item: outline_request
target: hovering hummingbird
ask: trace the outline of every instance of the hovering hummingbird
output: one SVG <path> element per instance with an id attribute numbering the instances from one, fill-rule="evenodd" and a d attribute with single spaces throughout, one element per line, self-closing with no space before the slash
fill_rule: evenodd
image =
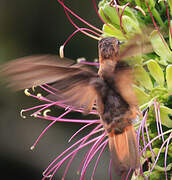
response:
<path id="1" fill-rule="evenodd" d="M 36 86 L 46 83 L 53 83 L 53 87 L 58 89 L 57 96 L 49 95 L 49 98 L 53 98 L 57 100 L 63 100 L 64 103 L 70 106 L 83 109 L 84 114 L 86 114 L 92 110 L 94 104 L 96 103 L 96 107 L 102 123 L 106 132 L 107 132 L 109 140 L 109 148 L 115 172 L 119 175 L 124 176 L 126 175 L 130 168 L 135 170 L 139 165 L 139 157 L 135 130 L 133 126 L 133 121 L 138 117 L 139 113 L 137 101 L 132 86 L 133 81 L 132 72 L 132 68 L 123 60 L 127 57 L 137 54 L 141 47 L 134 41 L 141 36 L 137 34 L 134 39 L 120 52 L 120 41 L 113 37 L 109 37 L 101 39 L 98 44 L 100 66 L 99 67 L 98 73 L 87 67 L 81 64 L 74 64 L 74 61 L 67 59 L 61 59 L 56 56 L 47 55 L 37 56 L 31 56 L 11 61 L 1 67 L 0 73 L 5 76 L 5 80 L 8 82 L 8 86 L 16 90 L 19 90 Z M 149 43 L 143 45 L 148 49 Z"/>

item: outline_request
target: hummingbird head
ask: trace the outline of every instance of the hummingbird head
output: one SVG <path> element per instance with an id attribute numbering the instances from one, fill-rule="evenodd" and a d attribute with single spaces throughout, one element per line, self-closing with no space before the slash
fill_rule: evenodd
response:
<path id="1" fill-rule="evenodd" d="M 99 54 L 99 59 L 100 63 L 106 60 L 117 61 L 117 58 L 119 54 L 119 49 L 120 41 L 114 37 L 107 37 L 102 39 L 101 39 L 98 44 Z"/>
<path id="2" fill-rule="evenodd" d="M 106 73 L 106 77 L 109 73 L 111 74 L 116 66 L 119 54 L 119 49 L 120 41 L 118 40 L 114 37 L 107 37 L 102 39 L 101 39 L 98 44 L 99 54 L 99 61 L 100 65 L 98 74 L 101 76 L 104 76 Z"/>

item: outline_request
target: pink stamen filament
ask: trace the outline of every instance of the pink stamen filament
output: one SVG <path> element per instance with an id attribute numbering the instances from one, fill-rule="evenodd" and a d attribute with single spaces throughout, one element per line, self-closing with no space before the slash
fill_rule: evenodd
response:
<path id="1" fill-rule="evenodd" d="M 93 153 L 88 160 L 87 164 L 86 165 L 81 173 L 81 177 L 80 180 L 83 180 L 84 178 L 84 176 L 86 172 L 88 166 L 92 159 L 99 150 L 100 149 L 101 149 L 104 144 L 107 144 L 108 140 L 107 138 L 103 143 L 99 145 L 100 146 L 96 148 L 94 152 L 93 150 Z"/>
<path id="2" fill-rule="evenodd" d="M 154 106 L 156 118 L 156 123 L 157 127 L 158 135 L 160 134 L 159 125 L 158 115 L 157 111 L 157 107 L 156 100 L 154 102 Z"/>
<path id="3" fill-rule="evenodd" d="M 65 177 L 67 173 L 72 162 L 79 150 L 75 152 L 72 156 L 67 165 L 63 175 L 62 179 L 65 179 Z M 79 146 L 83 145 L 89 137 L 88 138 L 83 140 Z"/>
<path id="4" fill-rule="evenodd" d="M 145 145 L 144 132 L 144 126 L 147 116 L 147 112 L 148 114 L 147 110 L 141 122 L 138 132 L 138 148 L 140 144 L 140 142 L 139 144 L 141 129 L 142 131 L 142 136 L 144 145 Z M 145 153 L 146 155 L 146 151 L 145 149 Z"/>
<path id="5" fill-rule="evenodd" d="M 159 135 L 152 139 L 151 140 L 142 150 L 140 153 L 141 154 L 144 152 L 149 145 L 151 143 L 158 139 L 161 135 L 162 137 L 162 134 Z M 163 135 L 164 135 L 168 134 L 172 132 L 172 129 L 169 130 L 163 133 Z M 163 144 L 164 144 L 164 143 L 163 142 Z"/>
<path id="6" fill-rule="evenodd" d="M 64 47 L 67 43 L 77 32 L 82 31 L 88 31 L 100 37 L 101 37 L 101 36 L 92 30 L 85 28 L 80 28 L 78 29 L 71 34 L 64 43 L 63 45 Z M 98 41 L 100 38 L 97 38 Z"/>
<path id="7" fill-rule="evenodd" d="M 33 95 L 34 94 L 30 94 L 30 96 L 39 100 L 47 102 L 54 103 L 54 102 L 42 96 L 41 97 Z M 68 105 L 64 104 L 64 101 L 56 101 L 54 105 L 56 105 L 63 108 L 70 107 Z M 29 108 L 24 110 L 25 112 L 31 110 L 39 108 L 39 106 L 34 106 L 36 107 Z M 81 109 L 70 108 L 73 110 L 71 111 L 81 112 L 82 114 L 83 110 Z M 88 114 L 98 114 L 97 111 L 93 110 Z M 40 105 L 43 106 L 45 105 Z"/>
<path id="8" fill-rule="evenodd" d="M 139 143 L 140 139 L 141 130 L 144 125 L 145 120 L 147 116 L 147 110 L 142 120 L 138 130 L 137 137 L 137 143 L 139 148 L 140 146 L 140 141 Z"/>
<path id="9" fill-rule="evenodd" d="M 158 28 L 158 27 L 154 19 L 152 14 L 148 3 L 147 0 L 145 0 L 148 10 L 153 22 L 154 26 L 158 33 L 164 45 L 168 48 L 166 43 Z"/>
<path id="10" fill-rule="evenodd" d="M 103 38 L 102 37 L 102 36 L 92 30 L 91 30 L 87 28 L 79 28 L 71 34 L 67 39 L 62 46 L 63 46 L 63 50 L 64 48 L 70 39 L 78 32 L 83 32 L 88 31 L 94 34 L 97 35 L 96 36 L 91 35 L 90 33 L 89 36 L 90 37 L 94 39 L 99 40 L 101 39 L 99 38 L 98 38 L 99 37 Z M 95 37 L 97 36 L 99 36 L 97 37 Z"/>
<path id="11" fill-rule="evenodd" d="M 78 131 L 74 133 L 68 141 L 68 142 L 72 142 L 70 141 L 79 133 L 87 127 L 95 123 L 93 122 L 91 122 L 87 124 L 78 130 Z"/>
<path id="12" fill-rule="evenodd" d="M 122 33 L 125 34 L 125 33 L 122 26 L 122 17 L 124 12 L 126 8 L 130 3 L 128 1 L 127 5 L 126 3 L 122 9 L 120 17 L 120 28 Z"/>
<path id="13" fill-rule="evenodd" d="M 31 111 L 35 109 L 37 109 L 48 105 L 50 104 L 42 104 L 44 105 L 40 105 L 36 106 L 26 109 L 23 110 L 23 112 Z"/>
<path id="14" fill-rule="evenodd" d="M 88 150 L 85 154 L 85 155 L 81 163 L 80 164 L 79 169 L 78 167 L 77 174 L 79 174 L 80 173 L 86 158 L 87 158 L 87 156 L 89 152 Z"/>
<path id="15" fill-rule="evenodd" d="M 147 122 L 145 120 L 145 126 L 146 132 L 148 143 L 150 142 L 149 132 L 148 131 Z M 154 159 L 155 159 L 154 154 L 156 155 L 152 148 L 151 143 L 149 147 L 153 158 Z"/>
<path id="16" fill-rule="evenodd" d="M 45 133 L 54 123 L 58 121 L 58 119 L 62 118 L 64 116 L 70 112 L 71 110 L 70 109 L 64 113 L 57 118 L 44 129 L 35 142 L 32 147 L 32 148 L 36 148 L 35 147 L 39 141 L 40 139 Z"/>
<path id="17" fill-rule="evenodd" d="M 107 133 L 103 133 L 100 138 L 96 141 L 89 151 L 89 152 L 85 160 L 81 173 L 81 180 L 83 176 L 84 177 L 86 170 L 88 166 L 88 165 L 93 157 L 95 152 L 98 152 L 95 150 L 99 148 L 96 147 L 98 147 L 105 137 L 105 134 Z"/>
<path id="18" fill-rule="evenodd" d="M 82 22 L 86 24 L 88 26 L 101 33 L 103 33 L 103 31 L 102 31 L 89 23 L 80 17 L 72 11 L 66 6 L 64 5 L 63 0 L 62 1 L 58 0 L 57 0 L 63 7 L 67 17 L 68 17 L 69 20 L 75 28 L 80 29 L 72 20 L 69 16 L 70 15 L 66 12 L 68 11 L 70 13 Z M 89 36 L 89 33 L 82 31 L 81 32 Z"/>
<path id="19" fill-rule="evenodd" d="M 38 110 L 32 114 L 30 115 L 32 116 L 36 115 L 45 109 L 46 109 L 56 104 L 56 102 L 52 103 L 51 103 L 42 108 Z"/>
<path id="20" fill-rule="evenodd" d="M 144 120 L 142 128 L 142 134 L 143 144 L 145 147 L 146 143 L 146 142 L 144 134 L 144 126 L 146 122 L 147 118 L 147 112 L 146 114 L 146 118 Z M 147 151 L 145 151 L 145 155 L 147 158 Z"/>
<path id="21" fill-rule="evenodd" d="M 80 146 L 67 155 L 60 161 L 52 168 L 47 172 L 47 174 L 44 173 L 45 176 L 47 176 L 53 171 L 54 171 L 52 175 L 53 178 L 53 176 L 61 165 L 71 156 L 76 152 L 74 151 L 77 151 L 94 142 L 98 140 L 96 139 L 98 139 L 102 136 L 99 136 L 91 140 Z M 44 176 L 43 180 L 45 178 Z"/>
<path id="22" fill-rule="evenodd" d="M 108 139 L 106 139 L 93 153 L 87 163 L 87 166 L 86 166 L 84 171 L 82 176 L 82 173 L 81 176 L 80 180 L 83 180 L 88 166 L 92 159 L 95 155 L 101 148 L 104 149 L 106 146 L 108 142 Z M 103 146 L 103 148 L 101 147 Z M 92 180 L 92 179 L 91 178 L 91 180 Z"/>
<path id="23" fill-rule="evenodd" d="M 81 163 L 80 164 L 79 168 L 78 168 L 77 172 L 79 175 L 80 170 L 81 171 L 83 164 L 85 161 L 89 152 L 88 150 L 84 157 Z M 101 127 L 101 124 L 100 124 L 94 129 L 97 129 Z M 94 130 L 93 129 L 93 131 L 94 131 Z"/>
<path id="24" fill-rule="evenodd" d="M 165 151 L 165 157 L 164 161 L 165 171 L 166 180 L 168 180 L 167 171 L 167 160 L 168 146 L 170 141 L 172 137 L 172 134 L 170 134 L 171 138 L 169 136 L 167 143 Z"/>
<path id="25" fill-rule="evenodd" d="M 58 92 L 58 89 L 54 88 L 50 85 L 46 84 L 43 85 L 47 87 L 49 87 L 47 88 L 54 90 L 52 91 Z"/>
<path id="26" fill-rule="evenodd" d="M 95 0 L 92 0 L 96 13 L 102 22 L 107 25 L 105 21 L 103 19 L 98 12 L 98 11 Z"/>
<path id="27" fill-rule="evenodd" d="M 47 117 L 43 116 L 37 115 L 37 118 L 48 120 L 54 121 L 55 120 L 59 122 L 68 122 L 72 123 L 70 122 L 75 123 L 94 123 L 99 124 L 100 122 L 100 120 L 85 120 L 77 119 L 79 120 L 75 119 L 68 119 L 60 118 L 56 119 L 55 117 L 51 116 L 45 116 Z"/>
<path id="28" fill-rule="evenodd" d="M 117 13 L 118 16 L 120 21 L 120 29 L 123 34 L 124 34 L 124 33 L 121 20 L 122 20 L 121 16 L 122 17 L 120 14 L 117 2 L 115 1 L 117 0 L 114 0 L 114 2 Z"/>
<path id="29" fill-rule="evenodd" d="M 158 105 L 158 115 L 159 119 L 158 117 L 160 127 L 160 131 L 162 135 L 162 139 L 164 142 L 164 139 L 162 127 L 161 121 L 160 110 L 160 102 Z"/>
<path id="30" fill-rule="evenodd" d="M 73 155 L 74 152 L 75 154 L 75 149 L 73 152 L 68 155 L 63 159 L 56 165 L 55 166 L 56 169 L 55 169 L 52 175 L 53 178 L 54 175 L 62 164 L 71 156 Z M 81 146 L 80 145 L 76 151 L 78 152 L 81 148 L 82 144 Z M 85 145 L 86 144 L 87 143 L 84 144 L 82 145 Z M 86 145 L 87 147 L 88 144 Z M 82 146 L 82 148 L 83 148 L 83 147 Z M 59 164 L 59 165 L 58 166 L 58 164 Z M 56 168 L 56 167 L 57 167 L 58 168 Z"/>
<path id="31" fill-rule="evenodd" d="M 105 143 L 103 147 L 102 148 L 102 149 L 99 154 L 94 167 L 91 177 L 91 180 L 95 179 L 94 178 L 95 173 L 98 165 L 98 163 L 102 155 L 102 153 L 103 153 L 105 148 L 108 142 L 107 140 L 107 143 Z"/>
<path id="32" fill-rule="evenodd" d="M 130 174 L 132 169 L 130 168 L 126 177 L 125 180 L 128 180 Z"/>
<path id="33" fill-rule="evenodd" d="M 111 180 L 112 178 L 111 172 L 112 168 L 112 158 L 109 163 L 109 179 Z"/>
<path id="34" fill-rule="evenodd" d="M 111 26 L 105 22 L 98 12 L 98 11 L 95 0 L 92 0 L 94 7 L 96 11 L 96 13 L 102 22 L 107 25 L 110 29 L 114 30 L 113 26 Z"/>
<path id="35" fill-rule="evenodd" d="M 67 165 L 64 173 L 62 179 L 64 179 L 71 164 L 78 151 L 76 151 L 72 156 L 68 164 Z M 83 145 L 88 139 L 89 138 L 91 133 L 96 131 L 99 127 L 102 127 L 99 125 L 91 131 L 85 138 L 81 143 L 79 146 Z M 99 130 L 100 130 L 100 129 L 99 128 Z"/>
<path id="36" fill-rule="evenodd" d="M 169 13 L 166 0 L 164 0 L 165 5 L 168 19 L 169 26 L 171 38 L 172 38 L 172 29 L 170 20 Z"/>
<path id="37" fill-rule="evenodd" d="M 159 150 L 158 154 L 154 163 L 149 173 L 148 177 L 149 177 L 157 162 L 161 152 L 164 146 L 168 141 L 170 138 L 171 140 L 171 134 L 163 143 L 161 146 L 161 148 Z"/>
<path id="38" fill-rule="evenodd" d="M 53 92 L 41 85 L 39 87 L 43 89 L 45 91 L 56 96 L 57 94 Z M 57 91 L 57 90 L 56 89 L 56 91 Z"/>
<path id="39" fill-rule="evenodd" d="M 34 94 L 30 94 L 30 96 L 41 101 L 49 102 L 51 103 L 54 102 L 42 96 L 41 97 L 33 95 Z"/>
<path id="40" fill-rule="evenodd" d="M 96 128 L 91 131 L 91 133 L 90 133 L 76 142 L 68 148 L 56 158 L 55 157 L 55 161 L 54 159 L 52 163 L 51 161 L 51 163 L 46 169 L 43 174 L 47 174 L 46 173 L 55 162 L 59 160 L 57 159 L 59 159 L 65 154 L 69 151 L 74 147 L 80 143 L 81 143 L 86 139 L 89 137 L 90 137 L 95 134 L 99 132 L 99 130 L 95 130 L 101 127 L 100 126 L 99 124 Z"/>

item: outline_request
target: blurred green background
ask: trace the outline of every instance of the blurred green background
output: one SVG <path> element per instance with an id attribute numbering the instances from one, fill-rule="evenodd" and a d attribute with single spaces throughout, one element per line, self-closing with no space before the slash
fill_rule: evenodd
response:
<path id="1" fill-rule="evenodd" d="M 25 119 L 20 118 L 20 110 L 24 108 L 31 107 L 34 103 L 34 99 L 25 96 L 23 92 L 19 92 L 15 93 L 4 87 L 3 83 L 0 83 L 0 149 L 1 179 L 18 179 L 31 180 L 41 179 L 43 171 L 48 165 L 58 154 L 62 152 L 70 145 L 67 141 L 73 133 L 81 127 L 81 125 L 66 123 L 57 123 L 47 131 L 33 152 L 30 148 L 43 129 L 48 125 L 48 121 L 28 117 Z M 58 54 L 59 48 L 75 29 L 68 20 L 61 5 L 55 0 L 17 0 L 13 1 L 7 0 L 0 0 L 0 64 L 16 58 L 36 54 L 45 54 L 49 53 L 54 54 Z M 76 59 L 80 57 L 85 57 L 89 60 L 92 60 L 97 57 L 97 41 L 87 37 L 79 32 L 71 39 L 65 48 L 65 56 L 72 59 Z M 77 0 L 68 1 L 64 3 L 86 20 L 97 27 L 101 28 L 102 24 L 97 15 L 91 1 L 87 0 L 83 1 Z M 100 161 L 95 178 L 101 180 L 109 179 L 108 174 L 109 157 L 108 148 L 107 148 Z M 67 175 L 66 179 L 71 180 L 79 179 L 79 177 L 75 174 L 81 160 L 82 154 L 79 154 L 75 159 Z M 64 165 L 56 174 L 55 179 L 60 179 L 64 171 Z M 94 163 L 92 163 L 88 170 L 86 177 L 86 179 L 90 179 L 90 177 Z M 75 19 L 81 27 L 87 27 Z M 75 139 L 77 140 L 82 134 L 82 133 Z"/>

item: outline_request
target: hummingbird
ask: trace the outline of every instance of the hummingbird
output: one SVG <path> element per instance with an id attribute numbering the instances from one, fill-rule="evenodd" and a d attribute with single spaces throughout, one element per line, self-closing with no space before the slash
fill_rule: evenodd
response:
<path id="1" fill-rule="evenodd" d="M 139 112 L 137 100 L 132 86 L 133 82 L 132 68 L 123 60 L 126 58 L 136 54 L 140 48 L 133 38 L 123 50 L 120 51 L 120 41 L 114 37 L 107 37 L 102 39 L 98 43 L 99 67 L 98 73 L 83 64 L 77 64 L 72 60 L 66 58 L 62 59 L 56 56 L 50 55 L 44 55 L 30 56 L 14 60 L 1 66 L 0 70 L 0 74 L 3 75 L 8 83 L 8 87 L 12 88 L 15 90 L 20 90 L 41 85 L 45 83 L 50 84 L 59 91 L 55 95 L 49 94 L 47 98 L 58 100 L 62 100 L 66 105 L 82 109 L 85 115 L 90 112 L 95 104 L 101 121 L 109 139 L 109 149 L 115 172 L 122 177 L 126 176 L 129 170 L 138 168 L 140 159 L 139 156 L 135 130 L 132 123 L 139 117 Z M 145 43 L 146 49 L 150 45 Z M 135 35 L 135 39 L 138 39 L 139 36 Z"/>

